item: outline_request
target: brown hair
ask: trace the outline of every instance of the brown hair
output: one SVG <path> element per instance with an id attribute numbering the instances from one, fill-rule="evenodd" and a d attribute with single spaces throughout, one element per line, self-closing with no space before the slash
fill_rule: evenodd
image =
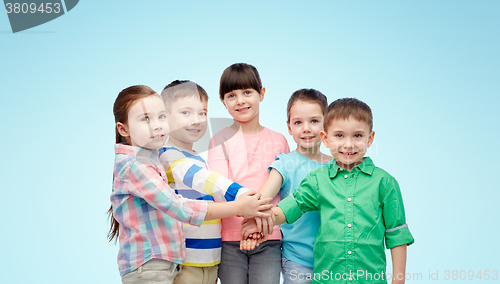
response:
<path id="1" fill-rule="evenodd" d="M 324 122 L 324 131 L 326 131 L 332 120 L 337 119 L 347 119 L 351 116 L 355 119 L 359 121 L 365 122 L 369 127 L 370 131 L 372 131 L 373 123 L 373 118 L 371 110 L 369 106 L 365 103 L 355 98 L 343 98 L 335 101 L 330 104 L 327 109 Z"/>
<path id="2" fill-rule="evenodd" d="M 327 100 L 326 96 L 319 91 L 315 89 L 301 89 L 296 91 L 295 91 L 290 98 L 287 105 L 287 120 L 289 123 L 290 119 L 290 112 L 291 108 L 296 101 L 305 101 L 309 102 L 318 103 L 320 106 L 322 110 L 324 116 L 327 105 Z"/>
<path id="3" fill-rule="evenodd" d="M 165 105 L 166 109 L 170 112 L 170 105 L 178 99 L 191 96 L 198 96 L 201 101 L 208 101 L 208 94 L 201 86 L 194 82 L 189 80 L 175 80 L 166 86 L 161 93 L 161 96 Z"/>
<path id="4" fill-rule="evenodd" d="M 254 66 L 244 63 L 235 63 L 225 69 L 221 77 L 220 82 L 220 87 L 219 92 L 221 100 L 224 100 L 224 96 L 225 94 L 234 90 L 251 88 L 255 90 L 260 93 L 262 89 L 262 83 L 259 74 L 257 70 Z"/>
<path id="5" fill-rule="evenodd" d="M 137 100 L 145 98 L 157 93 L 150 88 L 150 87 L 142 85 L 135 85 L 122 90 L 118 95 L 115 101 L 113 108 L 113 112 L 115 119 L 115 123 L 116 143 L 125 143 L 130 144 L 127 138 L 120 135 L 116 127 L 116 123 L 120 122 L 127 125 L 128 119 L 128 113 L 130 109 Z M 113 207 L 111 206 L 107 212 L 109 217 L 111 220 L 111 225 L 110 229 L 108 233 L 108 238 L 111 242 L 114 238 L 118 238 L 119 232 L 119 224 L 113 215 Z"/>

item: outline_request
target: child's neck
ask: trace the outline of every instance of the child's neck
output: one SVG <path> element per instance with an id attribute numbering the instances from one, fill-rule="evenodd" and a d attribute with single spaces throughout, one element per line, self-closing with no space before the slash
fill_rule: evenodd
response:
<path id="1" fill-rule="evenodd" d="M 264 128 L 259 122 L 258 116 L 255 117 L 255 118 L 247 122 L 241 122 L 234 120 L 234 123 L 229 127 L 232 129 L 236 131 L 241 132 L 245 134 L 256 134 L 262 131 Z"/>
<path id="2" fill-rule="evenodd" d="M 328 156 L 324 154 L 320 151 L 320 144 L 310 148 L 305 148 L 298 145 L 295 151 L 302 155 L 303 156 L 313 161 L 320 163 L 324 163 L 332 160 L 332 157 Z"/>
<path id="3" fill-rule="evenodd" d="M 351 172 L 353 168 L 361 164 L 364 160 L 364 158 L 360 160 L 355 162 L 348 165 L 342 163 L 338 161 L 336 161 L 336 162 L 339 167 L 344 169 L 348 171 L 349 172 Z"/>
<path id="4" fill-rule="evenodd" d="M 178 147 L 192 151 L 193 143 L 186 143 L 178 140 L 171 136 L 168 139 L 167 143 L 176 147 Z"/>

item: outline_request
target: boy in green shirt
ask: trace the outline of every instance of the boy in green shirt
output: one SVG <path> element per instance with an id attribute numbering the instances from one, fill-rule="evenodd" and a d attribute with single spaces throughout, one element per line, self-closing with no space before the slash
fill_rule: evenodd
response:
<path id="1" fill-rule="evenodd" d="M 312 279 L 312 283 L 387 283 L 387 279 L 392 279 L 392 283 L 405 283 L 406 247 L 415 242 L 406 223 L 402 196 L 397 182 L 390 174 L 375 166 L 370 158 L 364 155 L 373 142 L 374 135 L 371 109 L 365 103 L 353 98 L 335 100 L 327 109 L 324 122 L 324 130 L 320 134 L 324 144 L 335 158 L 335 162 L 311 172 L 302 182 L 299 188 L 294 191 L 293 195 L 281 201 L 273 210 L 276 215 L 276 224 L 293 223 L 305 212 L 318 210 L 321 221 L 314 246 L 314 274 L 301 276 Z M 386 275 L 386 259 L 384 247 L 384 239 L 386 248 L 391 249 L 393 268 L 393 274 Z M 247 235 L 256 231 L 255 222 L 248 222 L 242 229 L 242 235 L 245 240 Z M 253 242 L 242 242 L 243 248 Z"/>

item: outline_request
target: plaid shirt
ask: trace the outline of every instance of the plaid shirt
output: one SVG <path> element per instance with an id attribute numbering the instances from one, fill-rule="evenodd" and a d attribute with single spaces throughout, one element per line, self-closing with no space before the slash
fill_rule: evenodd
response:
<path id="1" fill-rule="evenodd" d="M 142 148 L 120 144 L 115 144 L 115 163 L 113 189 L 111 200 L 114 218 L 120 223 L 119 238 L 120 249 L 118 256 L 119 271 L 122 276 L 136 269 L 146 262 L 153 258 L 163 259 L 177 263 L 185 263 L 185 246 L 182 222 L 186 222 L 195 225 L 200 226 L 204 220 L 207 210 L 207 202 L 190 200 L 179 197 L 165 182 L 165 171 L 158 159 L 158 151 L 153 151 Z"/>

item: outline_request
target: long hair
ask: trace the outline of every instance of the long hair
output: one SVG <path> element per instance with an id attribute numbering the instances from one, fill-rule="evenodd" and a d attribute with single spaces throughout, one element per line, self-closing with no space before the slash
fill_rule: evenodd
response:
<path id="1" fill-rule="evenodd" d="M 119 123 L 128 124 L 128 113 L 130 109 L 134 104 L 137 100 L 145 98 L 157 93 L 150 88 L 150 87 L 142 85 L 135 85 L 127 88 L 121 91 L 118 95 L 115 101 L 113 108 L 113 112 L 115 119 L 115 125 L 116 143 L 125 143 L 130 144 L 129 139 L 120 135 L 116 126 L 116 123 L 121 122 Z M 113 213 L 113 208 L 111 205 L 107 212 L 108 216 L 111 221 L 111 225 L 110 229 L 108 233 L 108 237 L 109 241 L 111 241 L 119 236 L 119 225 L 118 221 L 114 218 Z M 114 174 L 113 179 L 114 181 Z"/>

